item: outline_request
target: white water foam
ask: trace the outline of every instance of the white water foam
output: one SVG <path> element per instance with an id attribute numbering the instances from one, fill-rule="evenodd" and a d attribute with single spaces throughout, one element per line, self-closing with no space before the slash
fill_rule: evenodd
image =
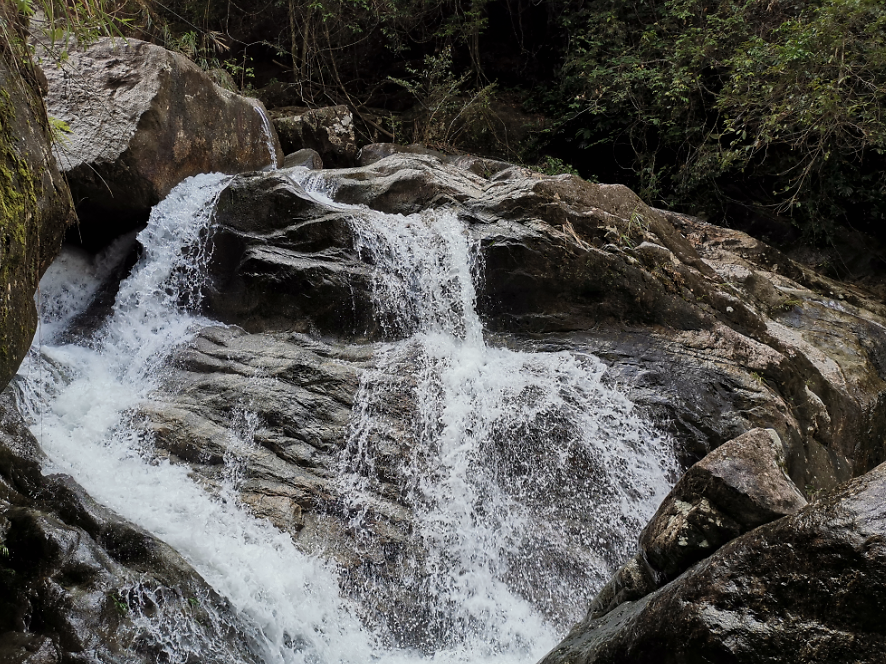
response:
<path id="1" fill-rule="evenodd" d="M 421 554 L 402 560 L 403 588 L 419 600 L 405 607 L 415 615 L 390 616 L 361 625 L 352 615 L 365 613 L 340 596 L 335 575 L 325 564 L 296 550 L 288 536 L 252 516 L 235 498 L 241 475 L 237 450 L 247 452 L 256 423 L 245 402 L 231 426 L 232 450 L 221 496 L 213 498 L 189 477 L 186 469 L 155 460 L 142 431 L 130 421 L 138 406 L 159 383 L 165 361 L 175 347 L 190 340 L 204 321 L 188 312 L 197 308 L 206 258 L 202 251 L 213 204 L 227 178 L 214 174 L 188 179 L 157 207 L 139 240 L 144 247 L 142 259 L 121 287 L 113 315 L 89 347 L 52 343 L 34 349 L 16 380 L 21 404 L 56 471 L 71 473 L 95 498 L 174 546 L 239 613 L 258 656 L 267 663 L 442 662 L 533 662 L 556 642 L 592 590 L 627 553 L 638 530 L 667 489 L 668 443 L 637 415 L 624 397 L 603 385 L 604 367 L 596 358 L 566 353 L 530 354 L 487 346 L 475 304 L 477 249 L 454 214 L 383 215 L 352 206 L 336 206 L 351 211 L 357 251 L 376 267 L 373 294 L 383 327 L 406 340 L 380 346 L 376 368 L 364 374 L 352 416 L 352 430 L 339 481 L 358 505 L 373 488 L 378 440 L 386 436 L 381 386 L 405 382 L 413 417 L 407 428 L 408 463 L 400 469 L 404 502 L 415 516 Z M 84 264 L 64 261 L 51 267 L 42 289 L 45 301 Z M 170 661 L 186 661 L 191 653 L 171 643 Z M 52 320 L 61 327 L 78 305 L 72 304 Z M 387 592 L 370 580 L 356 590 Z M 71 301 L 87 301 L 88 284 Z"/>
<path id="2" fill-rule="evenodd" d="M 17 377 L 19 403 L 52 463 L 51 471 L 71 473 L 94 498 L 158 536 L 179 551 L 216 590 L 231 601 L 250 632 L 255 650 L 266 663 L 367 661 L 372 651 L 371 639 L 353 619 L 338 594 L 336 580 L 320 562 L 297 551 L 289 537 L 249 513 L 238 504 L 231 491 L 220 499 L 213 498 L 190 478 L 186 468 L 155 461 L 145 449 L 144 435 L 130 422 L 130 414 L 158 383 L 163 365 L 173 348 L 190 340 L 204 322 L 187 312 L 198 303 L 204 256 L 201 250 L 214 201 L 227 179 L 219 174 L 193 177 L 181 184 L 153 211 L 149 225 L 138 238 L 144 248 L 142 259 L 121 287 L 114 312 L 92 347 L 65 345 L 35 347 Z M 51 268 L 46 283 L 63 283 L 62 275 L 70 273 L 71 261 L 64 261 Z M 53 296 L 44 285 L 43 299 Z M 187 652 L 171 659 L 186 661 Z"/>
<path id="3" fill-rule="evenodd" d="M 385 463 L 383 450 L 393 446 L 410 450 L 407 462 L 398 468 L 403 499 L 416 518 L 420 556 L 408 552 L 398 562 L 417 590 L 408 616 L 387 616 L 379 621 L 397 637 L 461 661 L 534 661 L 552 647 L 570 623 L 582 617 L 586 600 L 633 551 L 638 533 L 667 492 L 675 464 L 671 442 L 641 418 L 624 396 L 604 384 L 605 366 L 593 356 L 568 353 L 525 353 L 487 346 L 475 304 L 479 248 L 469 240 L 466 226 L 449 210 L 404 217 L 361 209 L 351 216 L 358 252 L 375 267 L 372 295 L 384 330 L 408 339 L 384 346 L 378 356 L 376 369 L 364 375 L 354 408 L 350 444 L 342 475 L 342 493 L 351 497 L 357 530 L 368 513 L 358 507 L 382 492 L 376 468 Z M 410 425 L 392 431 L 388 404 L 391 391 L 407 395 L 402 400 L 413 405 Z M 384 593 L 383 582 L 364 581 L 364 593 Z"/>
<path id="4" fill-rule="evenodd" d="M 276 169 L 279 165 L 273 136 L 273 132 L 270 121 L 266 113 L 261 106 L 255 103 L 254 108 L 261 118 L 262 122 L 262 127 L 265 139 L 265 144 L 269 154 L 270 160 L 269 169 Z"/>

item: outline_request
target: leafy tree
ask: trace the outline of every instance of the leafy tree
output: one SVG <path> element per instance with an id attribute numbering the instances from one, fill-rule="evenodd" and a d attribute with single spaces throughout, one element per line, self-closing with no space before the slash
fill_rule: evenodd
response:
<path id="1" fill-rule="evenodd" d="M 629 179 L 648 200 L 716 215 L 736 204 L 754 207 L 759 212 L 790 214 L 811 234 L 827 232 L 833 220 L 859 213 L 871 220 L 882 219 L 886 210 L 883 187 L 884 153 L 886 142 L 886 5 L 879 0 L 821 0 L 801 3 L 776 0 L 668 0 L 660 2 L 597 0 L 578 4 L 562 20 L 571 37 L 558 87 L 548 93 L 549 108 L 556 108 L 586 149 L 604 142 L 628 146 L 632 159 Z"/>

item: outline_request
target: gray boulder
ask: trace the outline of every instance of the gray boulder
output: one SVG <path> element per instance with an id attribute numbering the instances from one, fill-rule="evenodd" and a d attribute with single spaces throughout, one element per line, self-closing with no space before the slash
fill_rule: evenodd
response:
<path id="1" fill-rule="evenodd" d="M 785 455 L 782 443 L 775 430 L 758 428 L 720 446 L 688 470 L 665 499 L 640 536 L 638 554 L 620 569 L 592 602 L 589 612 L 594 618 L 604 615 L 626 601 L 638 599 L 678 576 L 693 564 L 711 554 L 729 541 L 758 526 L 797 512 L 806 505 L 806 499 L 786 474 Z"/>
<path id="2" fill-rule="evenodd" d="M 238 173 L 277 164 L 283 154 L 262 104 L 216 86 L 210 77 L 183 56 L 137 39 L 102 39 L 85 48 L 70 47 L 68 59 L 60 63 L 43 56 L 43 69 L 50 86 L 46 101 L 49 114 L 67 123 L 71 130 L 55 147 L 57 161 L 69 180 L 85 232 L 91 224 L 114 225 L 108 232 L 119 235 L 122 225 L 146 220 L 151 207 L 165 197 L 173 187 L 188 176 L 206 172 Z"/>
<path id="3" fill-rule="evenodd" d="M 303 167 L 312 170 L 320 170 L 324 167 L 322 159 L 316 151 L 309 148 L 304 148 L 293 153 L 288 154 L 284 157 L 283 168 Z"/>
<path id="4" fill-rule="evenodd" d="M 346 105 L 311 109 L 288 107 L 279 108 L 272 111 L 273 122 L 280 139 L 284 152 L 288 153 L 307 148 L 315 150 L 327 166 L 338 168 L 355 165 L 358 151 L 354 130 L 353 116 Z"/>
<path id="5" fill-rule="evenodd" d="M 676 577 L 692 564 L 737 535 L 786 515 L 793 514 L 806 505 L 806 500 L 785 472 L 785 456 L 781 440 L 773 429 L 754 429 L 714 450 L 686 472 L 665 500 L 640 537 L 640 548 L 649 564 L 662 580 L 669 580 Z"/>
<path id="6" fill-rule="evenodd" d="M 589 616 L 572 630 L 563 642 L 542 660 L 543 664 L 575 664 L 737 662 L 748 664 L 788 661 L 882 663 L 886 649 L 886 624 L 881 617 L 886 598 L 886 519 L 883 508 L 886 497 L 886 465 L 882 465 L 812 503 L 797 513 L 755 529 L 732 541 L 664 587 L 635 602 L 627 602 L 602 617 Z"/>
<path id="7" fill-rule="evenodd" d="M 367 298 L 355 298 L 352 293 L 366 291 L 369 286 L 369 268 L 357 259 L 347 218 L 308 196 L 301 187 L 281 172 L 267 175 L 243 175 L 231 182 L 218 199 L 210 274 L 211 280 L 205 303 L 208 311 L 222 321 L 240 325 L 250 331 L 279 330 L 334 332 L 342 337 L 358 335 L 373 328 L 371 305 Z"/>
<path id="8" fill-rule="evenodd" d="M 439 158 L 441 161 L 446 159 L 446 155 L 442 152 L 424 146 L 420 144 L 404 145 L 393 143 L 373 143 L 363 146 L 360 150 L 358 157 L 358 162 L 360 166 L 369 166 L 385 158 L 395 154 L 407 154 L 433 156 Z"/>

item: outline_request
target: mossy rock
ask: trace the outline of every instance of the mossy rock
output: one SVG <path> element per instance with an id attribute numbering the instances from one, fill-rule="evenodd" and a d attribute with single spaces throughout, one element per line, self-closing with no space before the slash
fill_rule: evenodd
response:
<path id="1" fill-rule="evenodd" d="M 58 252 L 66 228 L 75 218 L 67 184 L 58 171 L 51 153 L 50 138 L 46 113 L 36 80 L 28 64 L 0 57 L 0 388 L 4 387 L 15 373 L 31 342 L 36 328 L 37 318 L 34 296 L 40 277 Z"/>

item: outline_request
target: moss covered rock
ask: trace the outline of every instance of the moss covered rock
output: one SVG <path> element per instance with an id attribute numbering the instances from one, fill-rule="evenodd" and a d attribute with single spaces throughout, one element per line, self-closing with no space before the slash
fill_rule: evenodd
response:
<path id="1" fill-rule="evenodd" d="M 56 167 L 50 148 L 50 134 L 37 76 L 29 67 L 0 53 L 0 387 L 4 386 L 15 373 L 33 338 L 37 322 L 34 294 L 41 276 L 58 251 L 66 228 L 75 219 L 68 186 Z"/>

